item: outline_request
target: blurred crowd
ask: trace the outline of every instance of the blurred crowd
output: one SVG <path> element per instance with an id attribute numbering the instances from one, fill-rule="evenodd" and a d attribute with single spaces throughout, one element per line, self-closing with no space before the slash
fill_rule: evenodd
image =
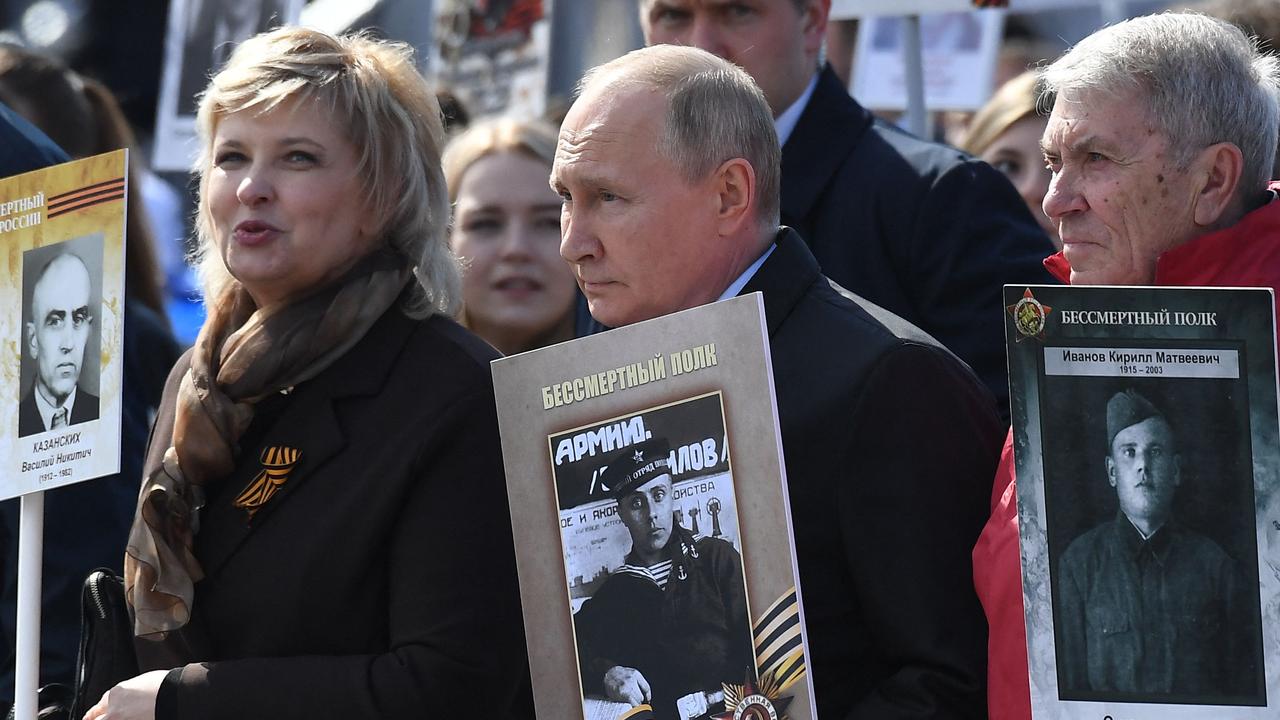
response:
<path id="1" fill-rule="evenodd" d="M 339 554 L 347 541 L 369 556 L 337 583 L 350 607 L 371 612 L 388 601 L 402 626 L 359 628 L 331 648 L 315 647 L 263 622 L 215 639 L 221 658 L 203 658 L 196 649 L 254 603 L 231 593 L 263 593 L 262 573 L 281 572 L 283 585 L 315 582 L 309 562 L 286 552 L 212 590 L 199 581 L 226 549 L 183 533 L 155 507 L 211 507 L 201 537 L 240 532 L 215 503 L 244 510 L 241 499 L 201 480 L 245 472 L 279 420 L 317 411 L 306 389 L 385 363 L 389 397 L 438 392 L 428 407 L 389 409 L 413 467 L 385 461 L 384 476 L 500 472 L 500 458 L 462 469 L 498 447 L 474 439 L 492 426 L 492 410 L 462 411 L 488 387 L 473 375 L 490 357 L 520 353 L 753 289 L 782 261 L 851 291 L 880 329 L 866 337 L 844 315 L 812 316 L 831 336 L 809 329 L 773 339 L 789 477 L 837 474 L 845 462 L 896 454 L 864 479 L 882 493 L 797 497 L 792 508 L 817 530 L 797 542 L 820 714 L 825 717 L 1030 717 L 1010 444 L 1004 439 L 1010 416 L 1000 291 L 1004 283 L 1241 284 L 1239 273 L 1174 280 L 1153 239 L 1133 240 L 1136 260 L 1070 248 L 1088 229 L 1082 215 L 1102 201 L 1078 166 L 1104 150 L 1076 147 L 1065 108 L 1094 99 L 1073 73 L 1089 40 L 1070 55 L 1026 18 L 1009 18 L 990 100 L 974 113 L 938 113 L 936 138 L 915 138 L 848 95 L 856 21 L 827 22 L 830 3 L 817 0 L 640 0 L 634 9 L 648 45 L 690 45 L 730 61 L 754 82 L 777 135 L 773 152 L 750 157 L 751 173 L 725 169 L 721 208 L 733 208 L 734 186 L 752 188 L 741 217 L 765 217 L 766 234 L 744 223 L 748 262 L 644 241 L 747 222 L 727 211 L 703 223 L 689 193 L 615 210 L 608 153 L 589 144 L 604 127 L 634 141 L 663 110 L 619 91 L 633 117 L 608 113 L 601 89 L 679 83 L 646 66 L 703 68 L 701 58 L 636 59 L 585 76 L 579 94 L 549 99 L 547 117 L 482 116 L 449 87 L 419 98 L 412 59 L 372 36 L 396 37 L 392 27 L 318 53 L 326 39 L 277 33 L 222 56 L 210 89 L 189 93 L 204 151 L 192 178 L 149 169 L 167 2 L 89 3 L 75 20 L 74 49 L 40 48 L 14 33 L 0 47 L 0 101 L 74 159 L 130 148 L 127 228 L 124 413 L 121 474 L 48 493 L 41 682 L 71 682 L 79 636 L 79 581 L 95 566 L 144 578 L 185 577 L 179 601 L 140 595 L 130 601 L 163 617 L 147 630 L 173 638 L 116 697 L 154 707 L 154 717 L 214 717 L 242 709 L 207 695 L 217 670 L 189 670 L 199 660 L 317 654 L 376 655 L 409 646 L 396 671 L 371 663 L 368 684 L 337 679 L 356 665 L 296 664 L 282 668 L 282 682 L 299 693 L 326 682 L 350 691 L 345 717 L 378 717 L 401 684 L 433 672 L 480 693 L 487 675 L 515 718 L 529 698 L 518 669 L 465 652 L 445 663 L 421 648 L 478 630 L 459 608 L 474 598 L 450 593 L 429 604 L 454 625 L 441 631 L 396 605 L 398 586 L 370 591 L 362 575 L 400 568 L 402 548 L 467 547 L 494 543 L 441 517 L 412 486 L 369 511 L 391 529 L 297 521 L 290 533 Z M 383 211 L 376 229 L 343 208 L 341 195 L 290 176 L 269 187 L 248 171 L 289 122 L 283 111 L 323 99 L 344 110 L 370 190 L 351 190 Z M 1250 147 L 1181 164 L 1202 169 L 1207 187 L 1166 184 L 1198 199 L 1164 209 L 1161 242 L 1188 242 L 1258 217 L 1269 180 L 1280 176 L 1273 136 L 1266 168 L 1258 170 Z M 266 260 L 227 250 L 223 242 L 269 243 L 281 229 L 234 213 L 274 203 L 316 227 L 315 256 L 286 283 Z M 1201 0 L 1168 6 L 1229 22 L 1254 39 L 1263 57 L 1280 47 L 1280 4 L 1270 0 Z M 12 697 L 18 510 L 10 501 L 0 517 L 3 576 L 0 698 Z M 842 419 L 863 432 L 835 459 L 795 438 Z M 335 174 L 346 156 L 330 148 L 280 151 L 281 163 Z M 913 416 L 912 436 L 937 432 L 931 459 L 876 433 L 876 422 L 903 430 Z M 850 413 L 814 410 L 812 383 L 828 371 L 848 377 L 822 380 Z M 610 670 L 600 691 L 622 700 L 643 695 L 635 677 Z M 405 507 L 436 517 L 443 532 L 422 536 L 397 524 Z M 902 551 L 895 562 L 866 561 L 853 542 L 871 537 Z M 1096 213 L 1107 227 L 1134 227 L 1155 218 L 1114 206 Z M 475 493 L 452 501 L 505 507 L 501 486 L 477 481 Z M 384 415 L 350 399 L 339 426 L 374 424 Z M 274 702 L 235 683 L 272 666 L 228 669 L 225 683 L 270 708 Z M 624 169 L 656 187 L 669 183 L 638 154 Z M 328 72 L 335 78 L 297 95 L 280 69 L 296 61 L 301 86 Z M 518 640 L 497 623 L 481 634 L 519 656 Z M 439 235 L 448 246 L 433 255 L 401 227 Z M 353 436 L 340 458 L 376 450 L 379 439 Z M 889 479 L 944 474 L 956 480 L 945 492 L 916 481 Z M 720 166 L 681 155 L 683 180 Z M 421 327 L 404 329 L 385 314 L 399 302 Z M 393 80 L 376 91 L 360 89 L 369 66 Z M 849 365 L 841 370 L 799 359 L 830 352 Z M 331 284 L 338 289 L 316 308 L 298 299 Z M 197 399 L 183 376 L 226 389 Z M 487 610 L 519 627 L 518 609 L 497 603 Z M 439 384 L 396 375 L 415 362 Z M 635 257 L 607 244 L 610 231 L 631 240 Z M 462 562 L 439 561 L 431 573 L 466 573 Z M 414 576 L 406 587 L 431 594 L 434 578 Z M 483 340 L 484 347 L 440 319 L 446 315 Z M 365 502 L 336 489 L 327 503 Z M 85 717 L 113 717 L 105 699 Z M 207 715 L 185 715 L 195 703 L 210 703 Z M 396 122 L 426 107 L 431 119 Z M 901 371 L 876 365 L 894 352 Z M 473 432 L 436 427 L 439 416 Z M 893 514 L 910 505 L 917 516 L 908 522 Z M 726 124 L 724 138 L 751 131 Z M 456 255 L 460 284 L 447 280 Z M 723 259 L 723 278 L 705 273 Z M 828 518 L 828 501 L 847 515 Z M 849 556 L 833 561 L 827 543 Z"/>

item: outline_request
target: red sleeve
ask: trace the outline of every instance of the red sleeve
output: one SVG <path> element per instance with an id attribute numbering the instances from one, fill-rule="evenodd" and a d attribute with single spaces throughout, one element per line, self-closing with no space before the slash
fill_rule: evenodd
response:
<path id="1" fill-rule="evenodd" d="M 1026 633 L 1020 565 L 1016 483 L 1011 432 L 1006 438 L 993 485 L 991 502 L 992 512 L 973 550 L 974 584 L 988 621 L 989 629 L 988 652 L 989 656 L 988 699 L 990 720 L 1031 720 Z"/>

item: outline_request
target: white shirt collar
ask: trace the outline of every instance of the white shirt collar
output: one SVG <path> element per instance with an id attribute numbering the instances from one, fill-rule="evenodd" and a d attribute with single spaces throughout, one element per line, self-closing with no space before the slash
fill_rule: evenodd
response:
<path id="1" fill-rule="evenodd" d="M 52 419 L 54 414 L 61 409 L 49 403 L 45 396 L 40 392 L 38 388 L 33 386 L 32 391 L 45 431 L 52 429 Z M 68 423 L 70 423 L 70 418 L 72 413 L 78 387 L 73 385 L 73 388 L 61 407 L 66 409 Z"/>
<path id="2" fill-rule="evenodd" d="M 754 262 L 722 293 L 718 300 L 724 300 L 737 296 L 754 275 L 776 247 L 776 243 L 772 245 Z"/>
<path id="3" fill-rule="evenodd" d="M 815 89 L 820 74 L 815 73 L 801 96 L 775 119 L 775 127 L 780 147 L 785 145 L 794 129 Z"/>

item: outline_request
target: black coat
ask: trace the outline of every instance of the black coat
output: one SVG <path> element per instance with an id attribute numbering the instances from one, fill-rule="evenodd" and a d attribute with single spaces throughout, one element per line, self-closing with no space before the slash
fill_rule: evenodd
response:
<path id="1" fill-rule="evenodd" d="M 813 94 L 782 151 L 781 222 L 796 229 L 815 255 L 823 273 L 840 285 L 920 327 L 968 363 L 997 398 L 1001 415 L 1008 418 L 1006 354 L 1004 347 L 1002 285 L 1006 283 L 1057 283 L 1040 264 L 1054 249 L 1010 183 L 997 170 L 954 149 L 915 138 L 880 121 L 851 98 L 829 66 L 822 71 Z"/>
<path id="2" fill-rule="evenodd" d="M 410 320 L 393 308 L 355 346 L 329 368 L 286 395 L 264 400 L 241 445 L 236 471 L 211 486 L 193 548 L 206 576 L 196 584 L 192 623 L 163 642 L 136 641 L 143 670 L 186 666 L 166 677 L 157 702 L 157 720 L 452 717 L 469 711 L 478 717 L 509 718 L 518 687 L 527 687 L 526 660 L 512 540 L 489 363 L 497 353 L 448 319 Z M 232 502 L 260 470 L 262 450 L 274 446 L 297 448 L 301 453 L 282 488 L 251 519 Z M 172 428 L 176 381 L 190 364 L 185 357 L 169 378 L 149 452 L 152 460 L 163 451 Z"/>
<path id="3" fill-rule="evenodd" d="M 823 274 L 797 234 L 784 228 L 776 247 L 742 292 L 763 291 L 818 717 L 825 719 L 985 718 L 986 622 L 973 587 L 970 552 L 986 518 L 988 498 L 1004 432 L 990 394 L 963 364 L 919 329 L 833 284 Z"/>

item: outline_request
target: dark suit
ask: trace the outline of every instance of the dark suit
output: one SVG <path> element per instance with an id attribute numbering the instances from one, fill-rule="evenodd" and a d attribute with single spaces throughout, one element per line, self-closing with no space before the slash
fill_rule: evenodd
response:
<path id="1" fill-rule="evenodd" d="M 468 711 L 478 717 L 507 718 L 527 665 L 489 361 L 497 354 L 447 318 L 412 321 L 393 308 L 355 346 L 330 367 L 286 396 L 277 394 L 260 403 L 255 420 L 241 440 L 236 471 L 211 485 L 193 548 L 206 576 L 196 584 L 192 623 L 163 642 L 136 641 L 143 670 L 187 666 L 166 676 L 157 701 L 157 720 L 216 718 L 383 718 L 450 717 Z M 295 448 L 301 453 L 281 489 L 251 518 L 232 501 L 260 472 L 262 451 L 271 446 Z M 149 450 L 149 464 L 158 460 L 171 433 L 176 383 L 190 362 L 184 358 L 170 376 Z"/>
<path id="2" fill-rule="evenodd" d="M 45 431 L 45 426 L 40 414 L 34 395 L 35 390 L 33 386 L 24 396 L 20 402 L 19 409 L 19 438 Z M 84 422 L 99 419 L 99 398 L 87 392 L 82 388 L 77 388 L 75 403 L 72 408 L 68 425 L 73 425 Z"/>
<path id="3" fill-rule="evenodd" d="M 830 67 L 823 69 L 813 94 L 782 152 L 781 222 L 798 230 L 819 262 L 822 272 L 840 285 L 920 327 L 968 363 L 997 398 L 1000 413 L 1007 419 L 1007 376 L 1003 326 L 1002 287 L 1003 283 L 1056 283 L 1040 263 L 1054 249 L 1008 181 L 998 171 L 951 148 L 921 140 L 882 123 L 850 97 Z"/>
<path id="4" fill-rule="evenodd" d="M 776 247 L 742 292 L 763 291 L 818 716 L 824 719 L 985 718 L 986 624 L 972 584 L 970 551 L 987 515 L 987 500 L 1003 433 L 990 394 L 963 364 L 918 328 L 831 283 L 823 274 L 797 234 L 784 228 Z"/>

